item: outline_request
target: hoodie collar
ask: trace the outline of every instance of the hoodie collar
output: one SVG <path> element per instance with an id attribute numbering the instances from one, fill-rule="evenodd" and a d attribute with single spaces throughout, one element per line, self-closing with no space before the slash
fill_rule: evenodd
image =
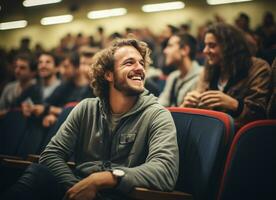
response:
<path id="1" fill-rule="evenodd" d="M 149 91 L 145 89 L 139 96 L 136 102 L 132 108 L 122 116 L 124 117 L 129 116 L 139 112 L 147 108 L 149 106 L 158 103 L 157 99 L 154 95 L 149 93 Z M 98 96 L 97 99 L 98 97 L 100 102 L 99 104 L 101 111 L 102 114 L 105 119 L 110 115 L 110 108 L 109 103 L 104 99 L 100 99 Z"/>

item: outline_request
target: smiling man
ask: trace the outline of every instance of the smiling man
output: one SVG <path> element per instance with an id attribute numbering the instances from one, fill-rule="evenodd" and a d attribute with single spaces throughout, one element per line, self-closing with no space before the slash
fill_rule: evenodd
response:
<path id="1" fill-rule="evenodd" d="M 61 82 L 58 78 L 57 75 L 57 59 L 55 55 L 49 52 L 44 52 L 39 56 L 38 61 L 38 71 L 39 81 L 38 86 L 39 86 L 42 93 L 42 103 L 31 105 L 27 102 L 23 103 L 21 107 L 22 107 L 22 111 L 24 116 L 29 117 L 33 114 L 38 117 L 44 114 L 44 112 L 47 113 L 45 110 L 47 110 L 45 105 L 49 100 L 54 93 L 56 89 L 60 86 Z"/>
<path id="2" fill-rule="evenodd" d="M 40 165 L 32 165 L 9 192 L 9 200 L 18 196 L 30 199 L 59 199 L 64 196 L 64 199 L 126 199 L 125 195 L 135 187 L 142 187 L 165 191 L 173 190 L 177 179 L 178 171 L 178 151 L 175 125 L 169 112 L 157 102 L 157 98 L 150 94 L 144 89 L 145 69 L 149 63 L 149 49 L 145 43 L 132 39 L 122 39 L 114 42 L 112 46 L 96 54 L 92 68 L 92 85 L 94 92 L 98 97 L 84 100 L 76 106 L 43 152 L 40 159 Z M 76 166 L 73 173 L 66 163 L 73 154 Z"/>

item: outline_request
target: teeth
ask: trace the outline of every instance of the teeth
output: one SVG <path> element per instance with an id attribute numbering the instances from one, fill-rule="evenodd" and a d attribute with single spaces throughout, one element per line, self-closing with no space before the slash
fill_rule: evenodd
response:
<path id="1" fill-rule="evenodd" d="M 142 78 L 137 76 L 136 76 L 131 78 L 133 79 L 131 80 L 140 80 L 141 82 Z"/>

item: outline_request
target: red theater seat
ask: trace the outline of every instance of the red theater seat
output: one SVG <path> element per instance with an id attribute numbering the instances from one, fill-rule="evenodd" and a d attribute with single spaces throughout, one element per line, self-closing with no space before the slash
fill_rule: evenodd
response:
<path id="1" fill-rule="evenodd" d="M 275 165 L 276 157 L 276 120 L 258 120 L 260 121 L 251 122 L 240 129 L 235 136 L 228 155 L 219 192 L 218 200 L 247 199 L 276 199 L 275 171 L 276 167 Z"/>
<path id="2" fill-rule="evenodd" d="M 135 199 L 200 199 L 215 199 L 225 160 L 228 149 L 234 132 L 233 127 L 233 121 L 231 117 L 225 113 L 207 110 L 188 108 L 169 108 L 172 114 L 177 130 L 177 135 L 180 157 L 179 175 L 176 187 L 174 192 L 160 192 L 138 188 L 131 194 L 131 197 Z"/>

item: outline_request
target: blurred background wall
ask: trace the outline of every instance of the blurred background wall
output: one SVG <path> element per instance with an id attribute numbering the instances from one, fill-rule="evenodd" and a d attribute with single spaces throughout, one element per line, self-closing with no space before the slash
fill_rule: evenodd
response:
<path id="1" fill-rule="evenodd" d="M 127 27 L 136 28 L 147 27 L 155 33 L 158 34 L 163 31 L 166 24 L 178 25 L 185 23 L 190 25 L 192 34 L 196 35 L 199 26 L 203 25 L 209 20 L 213 20 L 216 15 L 221 17 L 227 22 L 233 24 L 241 11 L 248 14 L 250 18 L 250 28 L 255 29 L 262 21 L 263 14 L 267 11 L 271 11 L 276 17 L 276 1 L 272 0 L 255 0 L 248 2 L 219 5 L 208 5 L 205 0 L 182 0 L 185 4 L 185 8 L 180 10 L 160 12 L 156 13 L 145 13 L 141 11 L 141 6 L 146 3 L 160 3 L 165 1 L 120 0 L 116 1 L 111 1 L 101 0 L 103 1 L 87 0 L 78 1 L 70 0 L 64 0 L 60 3 L 56 4 L 33 7 L 26 8 L 22 6 L 22 1 L 8 0 L 1 0 L 0 23 L 3 22 L 24 19 L 28 20 L 28 26 L 20 29 L 6 30 L 0 30 L 0 46 L 6 49 L 17 48 L 21 38 L 26 37 L 31 38 L 31 48 L 37 43 L 40 43 L 44 48 L 49 49 L 59 44 L 59 40 L 68 33 L 76 34 L 81 33 L 88 35 L 96 35 L 97 27 L 101 26 L 105 29 L 106 35 L 116 31 L 123 31 Z M 128 9 L 128 13 L 123 16 L 103 19 L 91 20 L 87 18 L 87 13 L 91 10 L 95 10 L 108 9 L 117 7 L 124 7 Z M 64 14 L 72 14 L 74 18 L 72 22 L 65 24 L 42 26 L 39 20 L 44 17 Z"/>

